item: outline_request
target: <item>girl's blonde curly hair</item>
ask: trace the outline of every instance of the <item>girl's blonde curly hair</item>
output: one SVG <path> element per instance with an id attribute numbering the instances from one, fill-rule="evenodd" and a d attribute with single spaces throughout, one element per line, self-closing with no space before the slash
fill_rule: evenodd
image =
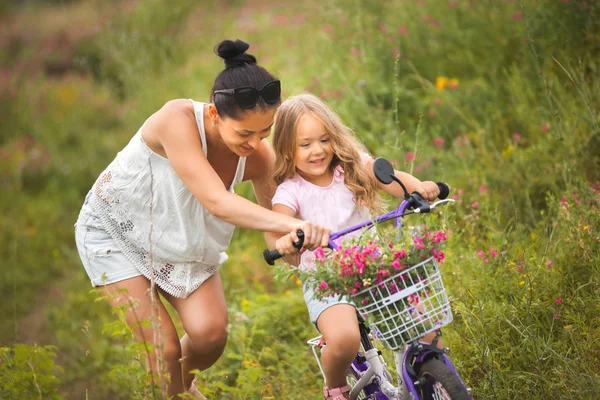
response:
<path id="1" fill-rule="evenodd" d="M 318 119 L 324 126 L 329 135 L 333 153 L 333 159 L 331 165 L 332 170 L 339 165 L 343 168 L 345 185 L 352 191 L 358 205 L 365 206 L 373 212 L 379 211 L 383 206 L 381 197 L 378 192 L 377 181 L 364 167 L 361 161 L 360 152 L 366 152 L 365 148 L 356 138 L 352 130 L 343 124 L 338 115 L 334 112 L 319 98 L 309 93 L 303 93 L 286 99 L 280 106 L 276 114 L 273 130 L 273 143 L 276 159 L 272 178 L 278 185 L 291 178 L 296 174 L 295 162 L 297 143 L 296 138 L 298 121 L 305 115 L 309 114 Z"/>

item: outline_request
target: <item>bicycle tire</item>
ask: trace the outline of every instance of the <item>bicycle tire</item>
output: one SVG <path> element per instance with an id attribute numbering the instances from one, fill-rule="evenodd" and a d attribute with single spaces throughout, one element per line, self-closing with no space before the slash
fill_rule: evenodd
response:
<path id="1" fill-rule="evenodd" d="M 436 359 L 430 359 L 421 364 L 418 370 L 418 378 L 425 378 L 421 390 L 422 400 L 470 400 L 472 399 L 466 388 L 460 379 L 443 361 Z"/>

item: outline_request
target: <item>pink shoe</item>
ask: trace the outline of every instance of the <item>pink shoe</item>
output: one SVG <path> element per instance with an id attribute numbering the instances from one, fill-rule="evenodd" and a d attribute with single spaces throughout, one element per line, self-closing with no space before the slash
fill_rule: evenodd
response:
<path id="1" fill-rule="evenodd" d="M 325 400 L 345 400 L 348 398 L 343 394 L 350 392 L 351 388 L 348 384 L 346 386 L 335 388 L 324 387 L 324 396 Z"/>
<path id="2" fill-rule="evenodd" d="M 193 380 L 188 391 L 189 393 L 193 395 L 197 398 L 203 400 L 207 400 L 207 398 L 203 395 L 200 392 L 197 388 L 196 385 L 195 380 Z"/>

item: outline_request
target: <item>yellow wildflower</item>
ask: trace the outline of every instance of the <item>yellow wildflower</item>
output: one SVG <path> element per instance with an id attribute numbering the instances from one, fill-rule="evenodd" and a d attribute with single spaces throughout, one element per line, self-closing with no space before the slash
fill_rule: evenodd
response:
<path id="1" fill-rule="evenodd" d="M 296 279 L 296 284 L 299 286 L 303 285 L 302 284 L 302 282 L 298 279 Z"/>
<path id="2" fill-rule="evenodd" d="M 587 225 L 583 227 L 583 230 L 586 231 L 589 229 L 589 225 L 588 227 Z"/>
<path id="3" fill-rule="evenodd" d="M 525 283 L 525 281 L 521 281 L 520 280 L 519 285 L 523 286 Z"/>
<path id="4" fill-rule="evenodd" d="M 509 145 L 509 146 L 502 150 L 501 155 L 504 159 L 506 159 L 510 156 L 514 149 L 515 148 L 511 145 Z"/>
<path id="5" fill-rule="evenodd" d="M 436 79 L 436 87 L 438 90 L 442 90 L 446 88 L 450 82 L 448 78 L 444 76 L 438 76 Z"/>

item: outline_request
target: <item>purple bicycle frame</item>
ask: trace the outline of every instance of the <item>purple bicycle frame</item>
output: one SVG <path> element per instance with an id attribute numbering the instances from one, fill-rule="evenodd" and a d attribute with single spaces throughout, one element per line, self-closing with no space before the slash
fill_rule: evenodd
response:
<path id="1" fill-rule="evenodd" d="M 396 218 L 396 227 L 399 223 L 399 220 L 407 209 L 409 205 L 408 200 L 403 200 L 397 208 L 369 221 L 364 222 L 337 232 L 330 234 L 328 245 L 329 248 L 334 249 L 338 248 L 338 245 L 334 241 L 339 238 L 347 234 L 358 230 L 366 226 L 371 226 L 391 219 Z"/>

